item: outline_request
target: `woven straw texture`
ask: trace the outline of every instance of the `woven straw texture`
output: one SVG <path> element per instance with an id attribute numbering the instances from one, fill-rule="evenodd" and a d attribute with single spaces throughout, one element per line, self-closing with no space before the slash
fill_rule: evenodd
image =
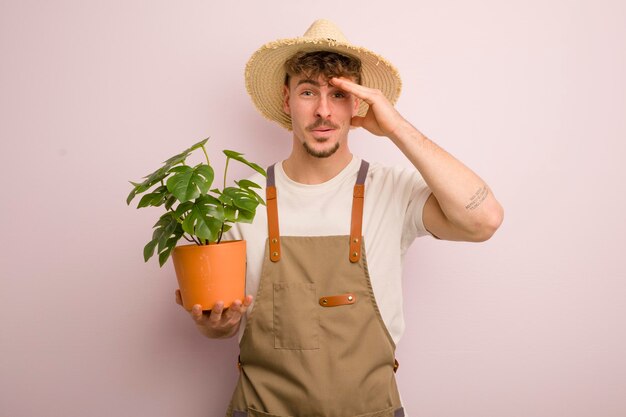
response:
<path id="1" fill-rule="evenodd" d="M 246 66 L 245 74 L 246 88 L 251 97 L 254 104 L 264 117 L 277 122 L 286 129 L 291 130 L 291 118 L 283 110 L 283 89 L 285 73 L 284 62 L 297 52 L 302 51 L 309 52 L 322 50 L 335 52 L 360 59 L 362 64 L 362 84 L 368 87 L 378 89 L 389 99 L 392 104 L 396 103 L 401 91 L 401 80 L 397 69 L 384 58 L 362 47 L 351 45 L 337 26 L 328 20 L 321 19 L 314 22 L 302 37 L 278 40 L 264 45 L 252 55 Z M 363 116 L 367 113 L 368 105 L 362 101 L 357 115 Z"/>

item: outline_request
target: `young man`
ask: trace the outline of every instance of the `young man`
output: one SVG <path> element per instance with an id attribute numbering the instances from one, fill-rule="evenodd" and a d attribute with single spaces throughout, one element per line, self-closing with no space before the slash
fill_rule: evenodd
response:
<path id="1" fill-rule="evenodd" d="M 234 227 L 228 237 L 248 241 L 247 296 L 227 309 L 219 301 L 208 315 L 202 315 L 202 306 L 194 306 L 191 315 L 201 332 L 212 338 L 240 335 L 240 378 L 226 415 L 231 416 L 361 416 L 394 417 L 405 416 L 395 382 L 395 346 L 404 331 L 401 284 L 401 258 L 415 237 L 430 234 L 442 240 L 485 241 L 501 224 L 503 212 L 486 183 L 470 170 L 419 132 L 392 107 L 400 92 L 400 80 L 396 69 L 379 55 L 350 44 L 335 25 L 323 20 L 314 22 L 303 37 L 269 43 L 253 54 L 246 69 L 246 85 L 255 105 L 267 117 L 292 131 L 293 148 L 289 158 L 269 168 L 266 188 L 267 212 L 260 211 L 253 224 Z M 351 154 L 347 138 L 351 127 L 362 127 L 375 135 L 388 137 L 415 166 L 415 170 L 392 168 L 366 162 Z"/>

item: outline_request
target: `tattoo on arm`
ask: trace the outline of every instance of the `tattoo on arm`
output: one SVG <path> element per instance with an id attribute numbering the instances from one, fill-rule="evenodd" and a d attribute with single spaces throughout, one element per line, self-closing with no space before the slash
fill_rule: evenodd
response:
<path id="1" fill-rule="evenodd" d="M 486 185 L 483 185 L 482 187 L 477 190 L 471 198 L 470 201 L 465 207 L 468 210 L 473 210 L 480 206 L 482 203 L 487 197 L 489 193 L 488 189 Z"/>

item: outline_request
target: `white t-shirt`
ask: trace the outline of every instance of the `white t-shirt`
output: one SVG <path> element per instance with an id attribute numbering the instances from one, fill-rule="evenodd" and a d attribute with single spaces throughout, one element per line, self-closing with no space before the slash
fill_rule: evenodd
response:
<path id="1" fill-rule="evenodd" d="M 384 322 L 395 343 L 399 341 L 404 331 L 401 276 L 403 255 L 416 237 L 430 235 L 423 225 L 422 218 L 423 207 L 431 192 L 417 170 L 400 167 L 387 167 L 371 162 L 366 179 L 363 216 L 363 233 L 369 273 L 375 297 Z M 312 185 L 300 184 L 288 178 L 282 167 L 282 162 L 276 164 L 275 171 L 280 235 L 285 236 L 317 236 L 350 235 L 350 228 L 353 190 L 362 159 L 354 156 L 351 162 L 337 175 L 326 183 Z M 224 240 L 243 239 L 247 240 L 247 267 L 246 294 L 256 295 L 260 280 L 268 231 L 266 207 L 259 204 L 253 224 L 237 224 L 225 234 Z M 264 187 L 258 194 L 265 196 L 266 179 L 258 173 L 249 179 Z M 245 327 L 245 320 L 240 327 L 239 336 L 240 341 Z"/>

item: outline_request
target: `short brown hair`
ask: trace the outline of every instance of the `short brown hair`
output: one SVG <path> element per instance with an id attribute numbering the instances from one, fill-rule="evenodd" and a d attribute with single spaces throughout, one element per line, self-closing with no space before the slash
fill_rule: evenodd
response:
<path id="1" fill-rule="evenodd" d="M 334 52 L 328 51 L 301 52 L 295 54 L 285 62 L 284 68 L 286 72 L 285 81 L 285 86 L 289 86 L 290 77 L 303 74 L 310 78 L 315 78 L 321 75 L 328 79 L 335 77 L 347 77 L 352 78 L 359 84 L 361 84 L 361 61 L 357 58 L 351 57 Z"/>

